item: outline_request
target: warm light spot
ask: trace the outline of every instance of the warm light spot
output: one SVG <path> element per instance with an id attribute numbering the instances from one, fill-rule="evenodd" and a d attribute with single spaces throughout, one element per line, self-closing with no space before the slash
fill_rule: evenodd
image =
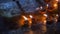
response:
<path id="1" fill-rule="evenodd" d="M 55 15 L 58 17 L 58 14 Z"/>
<path id="2" fill-rule="evenodd" d="M 28 18 L 24 16 L 21 16 L 26 20 L 28 20 Z"/>
<path id="3" fill-rule="evenodd" d="M 30 25 L 32 22 L 33 21 L 29 21 Z"/>
<path id="4" fill-rule="evenodd" d="M 57 0 L 56 0 L 57 2 L 59 1 Z"/>
<path id="5" fill-rule="evenodd" d="M 30 14 L 30 18 L 33 18 L 32 14 L 31 16 Z"/>
<path id="6" fill-rule="evenodd" d="M 56 17 L 55 20 L 56 23 L 58 21 Z"/>
<path id="7" fill-rule="evenodd" d="M 47 3 L 47 8 L 49 6 Z"/>
<path id="8" fill-rule="evenodd" d="M 43 15 L 47 17 L 47 14 L 45 14 Z"/>
<path id="9" fill-rule="evenodd" d="M 54 4 L 54 7 L 57 7 L 57 4 Z"/>
<path id="10" fill-rule="evenodd" d="M 42 6 L 39 8 L 42 9 Z"/>

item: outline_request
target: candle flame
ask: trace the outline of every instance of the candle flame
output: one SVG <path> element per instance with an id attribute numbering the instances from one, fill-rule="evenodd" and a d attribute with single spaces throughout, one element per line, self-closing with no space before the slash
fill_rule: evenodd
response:
<path id="1" fill-rule="evenodd" d="M 32 14 L 31 16 L 30 14 L 30 18 L 33 18 Z"/>
<path id="2" fill-rule="evenodd" d="M 28 18 L 24 16 L 22 17 L 26 20 L 28 20 Z"/>
<path id="3" fill-rule="evenodd" d="M 47 14 L 45 14 L 43 15 L 47 17 Z"/>

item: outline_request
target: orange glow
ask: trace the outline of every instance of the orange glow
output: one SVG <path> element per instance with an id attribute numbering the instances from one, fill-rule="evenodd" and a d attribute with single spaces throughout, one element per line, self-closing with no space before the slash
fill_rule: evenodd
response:
<path id="1" fill-rule="evenodd" d="M 28 18 L 24 16 L 21 16 L 26 20 L 28 20 Z"/>
<path id="2" fill-rule="evenodd" d="M 32 14 L 31 16 L 30 14 L 30 18 L 33 18 Z"/>
<path id="3" fill-rule="evenodd" d="M 56 0 L 57 2 L 59 1 L 57 0 Z"/>
<path id="4" fill-rule="evenodd" d="M 57 4 L 54 4 L 54 7 L 57 7 Z"/>
<path id="5" fill-rule="evenodd" d="M 41 14 L 45 14 L 47 12 L 40 12 Z"/>
<path id="6" fill-rule="evenodd" d="M 45 17 L 47 17 L 47 14 L 44 14 Z"/>
<path id="7" fill-rule="evenodd" d="M 49 6 L 47 3 L 47 8 Z"/>
<path id="8" fill-rule="evenodd" d="M 46 25 L 46 20 L 44 20 L 44 24 Z"/>
<path id="9" fill-rule="evenodd" d="M 31 18 L 28 18 L 29 23 L 31 24 L 32 22 Z"/>

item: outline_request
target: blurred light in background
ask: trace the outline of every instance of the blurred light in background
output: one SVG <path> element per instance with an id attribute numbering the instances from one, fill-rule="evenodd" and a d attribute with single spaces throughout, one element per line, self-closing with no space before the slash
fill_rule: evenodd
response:
<path id="1" fill-rule="evenodd" d="M 41 5 L 40 9 L 44 8 L 42 7 Z"/>
<path id="2" fill-rule="evenodd" d="M 37 7 L 36 10 L 39 10 L 41 8 Z"/>
<path id="3" fill-rule="evenodd" d="M 47 3 L 47 8 L 49 6 Z"/>
<path id="4" fill-rule="evenodd" d="M 57 7 L 57 4 L 54 4 L 54 7 Z"/>
<path id="5" fill-rule="evenodd" d="M 58 17 L 58 14 L 55 15 Z"/>

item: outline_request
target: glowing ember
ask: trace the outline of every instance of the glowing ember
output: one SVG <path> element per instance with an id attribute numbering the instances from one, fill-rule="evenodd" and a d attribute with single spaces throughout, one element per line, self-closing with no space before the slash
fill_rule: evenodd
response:
<path id="1" fill-rule="evenodd" d="M 24 16 L 22 17 L 26 20 L 28 20 L 28 18 Z"/>

